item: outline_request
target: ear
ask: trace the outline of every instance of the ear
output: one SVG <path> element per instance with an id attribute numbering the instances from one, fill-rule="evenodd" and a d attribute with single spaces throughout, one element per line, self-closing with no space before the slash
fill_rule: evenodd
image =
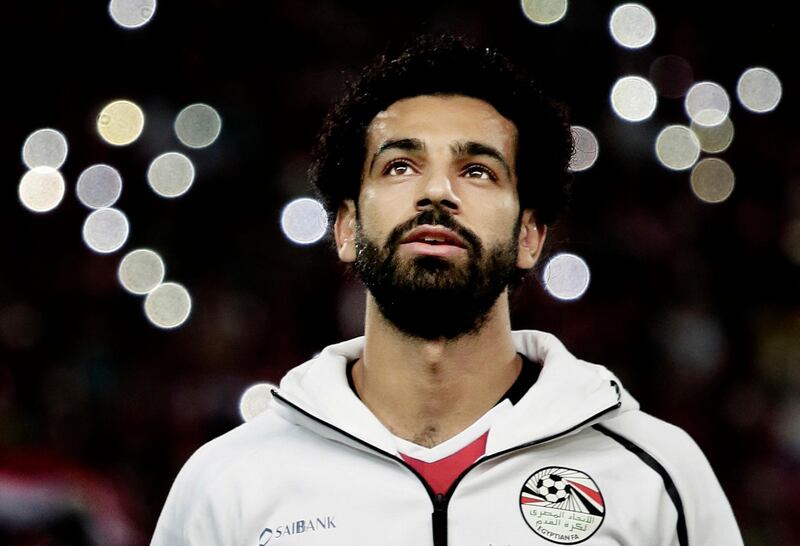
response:
<path id="1" fill-rule="evenodd" d="M 341 261 L 349 263 L 354 262 L 356 257 L 355 241 L 356 217 L 356 208 L 353 200 L 348 199 L 343 202 L 338 209 L 334 226 L 334 233 L 338 255 Z"/>
<path id="2" fill-rule="evenodd" d="M 527 209 L 522 212 L 518 246 L 517 267 L 524 269 L 530 269 L 536 264 L 542 251 L 546 237 L 547 231 L 547 225 L 538 225 L 532 210 Z"/>

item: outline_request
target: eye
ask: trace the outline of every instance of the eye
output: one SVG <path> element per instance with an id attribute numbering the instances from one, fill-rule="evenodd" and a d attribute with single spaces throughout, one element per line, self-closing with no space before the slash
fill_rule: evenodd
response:
<path id="1" fill-rule="evenodd" d="M 494 181 L 498 179 L 497 178 L 494 172 L 486 166 L 478 164 L 471 164 L 465 168 L 463 172 L 465 177 L 470 178 L 476 178 L 486 180 L 490 180 Z"/>
<path id="2" fill-rule="evenodd" d="M 415 171 L 411 164 L 405 160 L 399 159 L 390 162 L 384 169 L 383 174 L 390 176 L 406 176 L 414 173 Z"/>

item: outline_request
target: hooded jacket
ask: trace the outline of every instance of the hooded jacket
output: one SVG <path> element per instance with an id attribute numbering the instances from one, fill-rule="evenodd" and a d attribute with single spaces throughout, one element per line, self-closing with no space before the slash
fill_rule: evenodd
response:
<path id="1" fill-rule="evenodd" d="M 408 546 L 527 546 L 580 543 L 593 546 L 737 546 L 743 543 L 729 504 L 703 453 L 685 432 L 643 412 L 609 369 L 574 358 L 553 335 L 535 331 L 513 332 L 516 349 L 542 368 L 537 381 L 490 429 L 484 454 L 458 477 L 446 495 L 437 495 L 399 455 L 393 436 L 350 389 L 346 375 L 346 363 L 361 356 L 363 337 L 326 347 L 319 355 L 289 372 L 273 392 L 269 407 L 255 418 L 198 449 L 175 479 L 150 546 Z"/>

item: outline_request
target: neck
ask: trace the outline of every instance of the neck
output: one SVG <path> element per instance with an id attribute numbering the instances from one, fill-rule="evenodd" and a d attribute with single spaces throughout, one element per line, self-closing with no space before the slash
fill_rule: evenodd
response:
<path id="1" fill-rule="evenodd" d="M 424 340 L 409 337 L 399 331 L 383 317 L 371 295 L 367 296 L 365 343 L 363 355 L 353 367 L 353 379 L 360 397 L 368 407 L 393 434 L 417 444 L 432 447 L 461 432 L 491 408 L 513 383 L 520 372 L 521 362 L 512 343 L 507 295 L 505 291 L 498 299 L 479 331 L 453 340 Z"/>

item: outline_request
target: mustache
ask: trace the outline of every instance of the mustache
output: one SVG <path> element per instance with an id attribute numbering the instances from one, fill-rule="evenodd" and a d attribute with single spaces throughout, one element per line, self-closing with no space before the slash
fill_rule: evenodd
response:
<path id="1" fill-rule="evenodd" d="M 475 254 L 480 255 L 482 251 L 482 247 L 479 237 L 472 231 L 459 224 L 452 215 L 440 206 L 434 206 L 423 211 L 418 215 L 399 225 L 394 228 L 387 239 L 386 248 L 394 250 L 399 246 L 400 242 L 408 232 L 422 225 L 438 225 L 449 229 L 460 236 L 466 243 L 469 251 L 475 252 Z"/>

